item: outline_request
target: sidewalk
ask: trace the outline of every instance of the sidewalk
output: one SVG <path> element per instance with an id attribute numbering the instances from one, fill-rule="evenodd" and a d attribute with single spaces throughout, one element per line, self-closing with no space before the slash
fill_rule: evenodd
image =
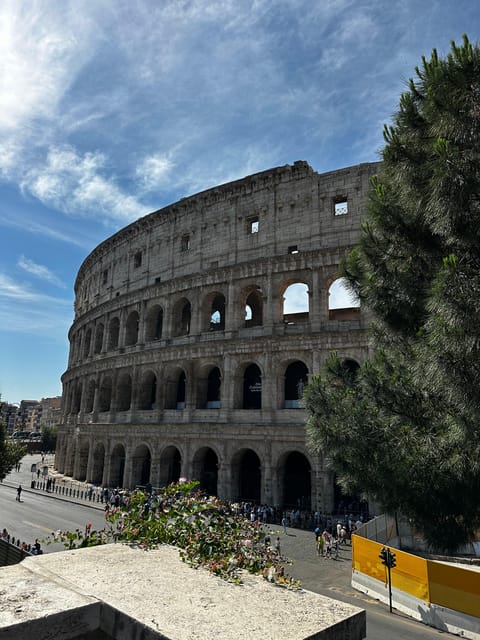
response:
<path id="1" fill-rule="evenodd" d="M 16 489 L 21 484 L 22 491 L 28 493 L 40 493 L 45 496 L 98 509 L 104 511 L 104 505 L 95 494 L 95 499 L 89 499 L 88 494 L 91 484 L 74 480 L 59 473 L 53 468 L 54 454 L 47 454 L 42 463 L 42 454 L 35 453 L 26 455 L 22 460 L 20 471 L 12 470 L 3 480 L 2 484 Z M 46 488 L 48 478 L 56 483 L 47 492 Z M 43 467 L 48 467 L 48 475 L 43 475 Z M 41 471 L 40 476 L 36 475 L 39 468 Z M 33 464 L 37 470 L 32 471 Z"/>

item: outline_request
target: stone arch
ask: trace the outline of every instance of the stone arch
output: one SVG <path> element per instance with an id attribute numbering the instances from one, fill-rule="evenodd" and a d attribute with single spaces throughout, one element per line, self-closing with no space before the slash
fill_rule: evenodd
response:
<path id="1" fill-rule="evenodd" d="M 198 373 L 197 388 L 197 408 L 218 409 L 221 407 L 221 389 L 222 377 L 219 367 L 210 365 L 202 368 Z"/>
<path id="2" fill-rule="evenodd" d="M 66 454 L 65 459 L 65 472 L 64 470 L 65 475 L 71 476 L 73 477 L 75 461 L 76 452 L 77 444 L 75 439 L 71 443 L 67 444 Z"/>
<path id="3" fill-rule="evenodd" d="M 163 331 L 163 321 L 164 315 L 163 308 L 159 305 L 155 305 L 147 312 L 145 323 L 145 340 L 149 342 L 162 339 Z"/>
<path id="4" fill-rule="evenodd" d="M 140 383 L 138 403 L 138 408 L 141 410 L 151 410 L 156 408 L 157 400 L 157 394 L 158 388 L 157 377 L 153 371 L 149 370 L 143 373 Z"/>
<path id="5" fill-rule="evenodd" d="M 173 333 L 174 337 L 177 337 L 190 334 L 192 310 L 190 301 L 186 298 L 182 298 L 177 301 L 173 308 Z"/>
<path id="6" fill-rule="evenodd" d="M 120 322 L 119 318 L 115 316 L 115 317 L 111 318 L 108 327 L 108 341 L 107 350 L 113 350 L 118 348 L 119 344 Z"/>
<path id="7" fill-rule="evenodd" d="M 232 492 L 235 500 L 242 501 L 250 501 L 258 504 L 261 500 L 262 471 L 260 458 L 256 452 L 250 448 L 243 448 L 235 453 L 232 459 L 231 468 L 232 466 Z"/>
<path id="8" fill-rule="evenodd" d="M 342 362 L 342 367 L 347 374 L 353 379 L 356 377 L 357 372 L 360 367 L 360 365 L 357 361 L 352 358 L 345 358 Z"/>
<path id="9" fill-rule="evenodd" d="M 76 480 L 83 482 L 87 479 L 87 468 L 89 452 L 89 442 L 82 442 L 78 447 L 77 451 L 76 470 Z"/>
<path id="10" fill-rule="evenodd" d="M 186 390 L 187 384 L 186 373 L 182 367 L 174 367 L 168 373 L 165 382 L 165 408 L 170 409 L 176 409 L 181 410 L 185 408 L 187 398 L 186 395 Z"/>
<path id="11" fill-rule="evenodd" d="M 101 486 L 103 482 L 103 478 L 105 459 L 105 448 L 104 443 L 100 442 L 96 444 L 93 454 L 93 463 L 91 477 L 91 481 L 93 484 Z"/>
<path id="12" fill-rule="evenodd" d="M 89 357 L 90 353 L 91 344 L 92 336 L 92 329 L 88 328 L 85 333 L 85 335 L 83 345 L 83 357 L 84 359 Z"/>
<path id="13" fill-rule="evenodd" d="M 124 487 L 125 462 L 126 458 L 125 449 L 123 444 L 118 443 L 114 447 L 110 455 L 110 470 L 109 487 Z"/>
<path id="14" fill-rule="evenodd" d="M 215 496 L 217 495 L 218 473 L 218 457 L 216 453 L 212 448 L 206 446 L 197 450 L 192 461 L 192 465 L 193 479 L 200 481 L 200 489 L 206 493 L 206 494 Z"/>
<path id="15" fill-rule="evenodd" d="M 256 286 L 256 287 L 248 291 L 245 300 L 245 327 L 261 326 L 263 323 L 263 296 L 260 288 Z"/>
<path id="16" fill-rule="evenodd" d="M 71 413 L 76 414 L 80 413 L 81 407 L 83 388 L 82 382 L 78 380 L 75 386 L 73 401 Z"/>
<path id="17" fill-rule="evenodd" d="M 299 451 L 294 450 L 284 453 L 280 459 L 278 465 L 278 472 L 280 495 L 280 502 L 284 507 L 289 508 L 311 509 L 312 503 L 312 467 L 306 455 Z"/>
<path id="18" fill-rule="evenodd" d="M 119 375 L 117 383 L 116 398 L 116 409 L 119 411 L 127 411 L 131 408 L 132 392 L 132 378 L 130 374 L 126 372 L 124 372 Z"/>
<path id="19" fill-rule="evenodd" d="M 86 387 L 85 410 L 86 413 L 92 413 L 94 409 L 95 387 L 95 381 L 96 380 L 92 379 L 88 381 Z"/>
<path id="20" fill-rule="evenodd" d="M 360 302 L 358 298 L 348 290 L 346 279 L 341 277 L 336 279 L 331 282 L 328 288 L 328 316 L 329 320 L 336 320 L 345 321 L 358 319 L 360 312 Z"/>
<path id="21" fill-rule="evenodd" d="M 283 321 L 287 324 L 294 324 L 308 320 L 309 316 L 309 287 L 307 283 L 302 281 L 289 283 L 283 291 L 282 297 L 283 305 Z"/>
<path id="22" fill-rule="evenodd" d="M 145 444 L 139 444 L 135 449 L 131 458 L 131 474 L 132 481 L 131 483 L 133 487 L 140 485 L 141 486 L 145 486 L 150 482 L 151 466 L 151 462 L 152 458 L 150 448 Z"/>
<path id="23" fill-rule="evenodd" d="M 99 392 L 99 402 L 98 404 L 100 412 L 107 412 L 111 410 L 112 390 L 113 389 L 112 378 L 109 376 L 104 376 L 101 382 Z"/>
<path id="24" fill-rule="evenodd" d="M 95 331 L 94 350 L 94 354 L 100 354 L 102 350 L 104 333 L 104 324 L 100 322 L 96 327 Z"/>
<path id="25" fill-rule="evenodd" d="M 226 304 L 225 297 L 222 293 L 214 292 L 205 297 L 203 305 L 203 323 L 202 323 L 206 330 L 211 331 L 223 331 L 225 328 L 225 316 Z"/>
<path id="26" fill-rule="evenodd" d="M 138 341 L 139 327 L 139 313 L 135 310 L 128 315 L 125 326 L 125 346 L 131 346 L 136 345 Z"/>
<path id="27" fill-rule="evenodd" d="M 160 471 L 159 481 L 161 486 L 166 486 L 172 483 L 178 482 L 181 476 L 181 462 L 182 464 L 181 454 L 179 450 L 176 446 L 170 445 L 163 450 L 161 454 L 159 463 Z"/>
<path id="28" fill-rule="evenodd" d="M 261 371 L 258 365 L 254 363 L 250 363 L 245 369 L 243 375 L 243 385 L 242 408 L 245 409 L 262 409 L 262 376 Z"/>
<path id="29" fill-rule="evenodd" d="M 304 362 L 299 360 L 297 360 L 292 362 L 286 367 L 284 377 L 284 408 L 301 408 L 301 399 L 303 395 L 303 391 L 308 381 L 308 369 Z"/>

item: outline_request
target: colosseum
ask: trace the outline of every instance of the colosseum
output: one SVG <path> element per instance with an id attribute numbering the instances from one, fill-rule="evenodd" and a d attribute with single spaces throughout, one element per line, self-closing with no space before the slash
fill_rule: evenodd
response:
<path id="1" fill-rule="evenodd" d="M 345 302 L 338 273 L 339 262 L 357 241 L 371 178 L 379 164 L 367 163 L 319 175 L 303 160 L 197 193 L 139 219 L 98 245 L 80 266 L 75 285 L 75 317 L 69 333 L 70 346 L 68 367 L 63 376 L 63 419 L 58 434 L 55 466 L 61 473 L 103 487 L 163 486 L 180 478 L 197 479 L 203 489 L 226 500 L 247 500 L 280 507 L 297 506 L 326 513 L 333 511 L 338 494 L 334 476 L 322 456 L 312 455 L 305 443 L 305 414 L 301 404 L 302 390 L 310 374 L 319 373 L 330 352 L 336 351 L 348 366 L 355 367 L 368 356 L 367 319 L 355 301 Z"/>

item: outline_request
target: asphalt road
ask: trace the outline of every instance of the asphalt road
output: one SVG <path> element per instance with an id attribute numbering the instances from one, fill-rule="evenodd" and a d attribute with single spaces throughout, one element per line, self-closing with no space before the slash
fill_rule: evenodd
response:
<path id="1" fill-rule="evenodd" d="M 313 532 L 288 528 L 285 535 L 280 527 L 273 526 L 271 535 L 280 537 L 281 551 L 291 562 L 285 572 L 301 581 L 303 588 L 346 602 L 367 611 L 367 640 L 423 640 L 437 638 L 455 638 L 456 636 L 430 628 L 395 611 L 391 615 L 387 606 L 351 588 L 351 546 L 341 544 L 338 559 L 328 559 L 317 556 Z M 67 530 L 84 529 L 86 523 L 91 522 L 94 528 L 103 526 L 104 517 L 102 505 L 93 506 L 86 502 L 30 489 L 32 474 L 30 470 L 32 463 L 41 462 L 41 457 L 28 455 L 24 459 L 20 472 L 12 471 L 0 486 L 0 529 L 7 528 L 11 534 L 31 543 L 37 538 L 44 538 L 56 529 Z M 16 488 L 21 483 L 23 488 L 21 504 L 15 500 Z M 45 553 L 62 550 L 61 546 L 54 545 L 44 548 Z M 54 462 L 52 457 L 44 462 Z"/>

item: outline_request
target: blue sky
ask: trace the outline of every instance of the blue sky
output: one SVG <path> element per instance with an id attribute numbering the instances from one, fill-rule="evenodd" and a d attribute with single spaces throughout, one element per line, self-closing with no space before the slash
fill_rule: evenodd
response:
<path id="1" fill-rule="evenodd" d="M 480 21 L 480 4 L 475 0 L 420 2 L 416 0 L 184 0 L 1 0 L 0 13 L 0 393 L 3 400 L 13 402 L 62 394 L 60 378 L 68 363 L 68 331 L 73 319 L 73 285 L 79 265 L 97 244 L 134 219 L 208 187 L 276 166 L 306 159 L 319 173 L 378 158 L 384 123 L 388 123 L 407 81 L 423 56 L 436 47 L 442 55 L 448 52 L 452 38 L 459 42 L 464 32 L 476 43 Z"/>

